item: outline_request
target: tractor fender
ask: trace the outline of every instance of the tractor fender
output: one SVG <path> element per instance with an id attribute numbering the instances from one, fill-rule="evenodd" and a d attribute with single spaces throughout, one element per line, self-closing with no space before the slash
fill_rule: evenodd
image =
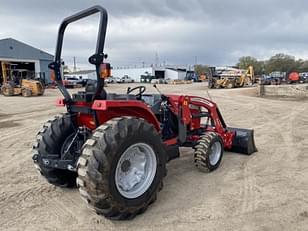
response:
<path id="1" fill-rule="evenodd" d="M 92 110 L 97 111 L 98 118 L 100 123 L 103 123 L 113 118 L 126 116 L 130 116 L 143 119 L 154 126 L 157 131 L 160 132 L 160 124 L 156 117 L 148 106 L 144 103 L 140 101 L 136 100 L 95 100 L 92 106 Z"/>

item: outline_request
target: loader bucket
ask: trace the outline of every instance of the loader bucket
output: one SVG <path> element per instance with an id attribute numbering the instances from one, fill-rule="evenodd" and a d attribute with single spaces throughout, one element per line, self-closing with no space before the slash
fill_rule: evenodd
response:
<path id="1" fill-rule="evenodd" d="M 232 152 L 240 153 L 248 155 L 250 155 L 255 152 L 257 152 L 257 149 L 255 145 L 254 138 L 254 130 L 249 129 L 233 128 L 227 128 L 228 132 L 229 131 L 235 132 L 235 136 L 233 140 L 232 147 L 230 150 Z"/>

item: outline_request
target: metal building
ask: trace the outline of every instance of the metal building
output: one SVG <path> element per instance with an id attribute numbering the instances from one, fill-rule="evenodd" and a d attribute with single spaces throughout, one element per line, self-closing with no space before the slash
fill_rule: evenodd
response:
<path id="1" fill-rule="evenodd" d="M 172 80 L 184 80 L 186 77 L 188 69 L 187 67 L 177 66 L 178 65 L 171 66 L 167 65 L 169 66 L 155 67 L 131 68 L 116 69 L 112 69 L 111 74 L 112 72 L 112 76 L 117 77 L 124 77 L 122 76 L 127 75 L 132 78 L 133 78 L 135 82 L 140 82 L 140 79 L 141 75 L 146 75 L 148 74 L 154 76 L 159 79 Z"/>
<path id="2" fill-rule="evenodd" d="M 48 68 L 48 64 L 52 62 L 54 57 L 48 53 L 19 41 L 12 38 L 5 39 L 0 39 L 0 82 L 1 80 L 1 76 L 8 75 L 16 74 L 16 72 L 22 72 L 24 77 L 31 78 L 37 78 L 39 77 L 43 79 L 45 83 L 50 83 L 50 72 Z"/>

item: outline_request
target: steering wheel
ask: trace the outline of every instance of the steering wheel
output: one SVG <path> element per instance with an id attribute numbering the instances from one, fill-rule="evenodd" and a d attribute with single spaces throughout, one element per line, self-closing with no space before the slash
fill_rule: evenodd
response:
<path id="1" fill-rule="evenodd" d="M 135 95 L 137 99 L 141 99 L 142 95 L 146 90 L 146 87 L 144 86 L 139 86 L 132 88 L 128 87 L 127 92 L 127 94 L 129 94 L 134 91 L 139 90 L 139 91 L 140 92 Z"/>

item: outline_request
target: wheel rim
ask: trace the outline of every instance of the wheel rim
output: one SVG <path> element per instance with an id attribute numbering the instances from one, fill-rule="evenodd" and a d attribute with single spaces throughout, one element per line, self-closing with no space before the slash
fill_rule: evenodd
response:
<path id="1" fill-rule="evenodd" d="M 157 165 L 157 161 L 155 153 L 153 149 L 148 145 L 144 143 L 138 143 L 128 147 L 122 155 L 118 162 L 116 167 L 115 178 L 115 183 L 117 188 L 119 192 L 122 196 L 130 199 L 139 197 L 146 192 L 151 185 L 154 179 L 156 173 Z"/>
<path id="2" fill-rule="evenodd" d="M 218 141 L 217 141 L 211 146 L 209 158 L 210 160 L 210 164 L 212 165 L 216 165 L 218 162 L 220 158 L 221 154 L 222 146 L 221 148 L 221 143 Z"/>

